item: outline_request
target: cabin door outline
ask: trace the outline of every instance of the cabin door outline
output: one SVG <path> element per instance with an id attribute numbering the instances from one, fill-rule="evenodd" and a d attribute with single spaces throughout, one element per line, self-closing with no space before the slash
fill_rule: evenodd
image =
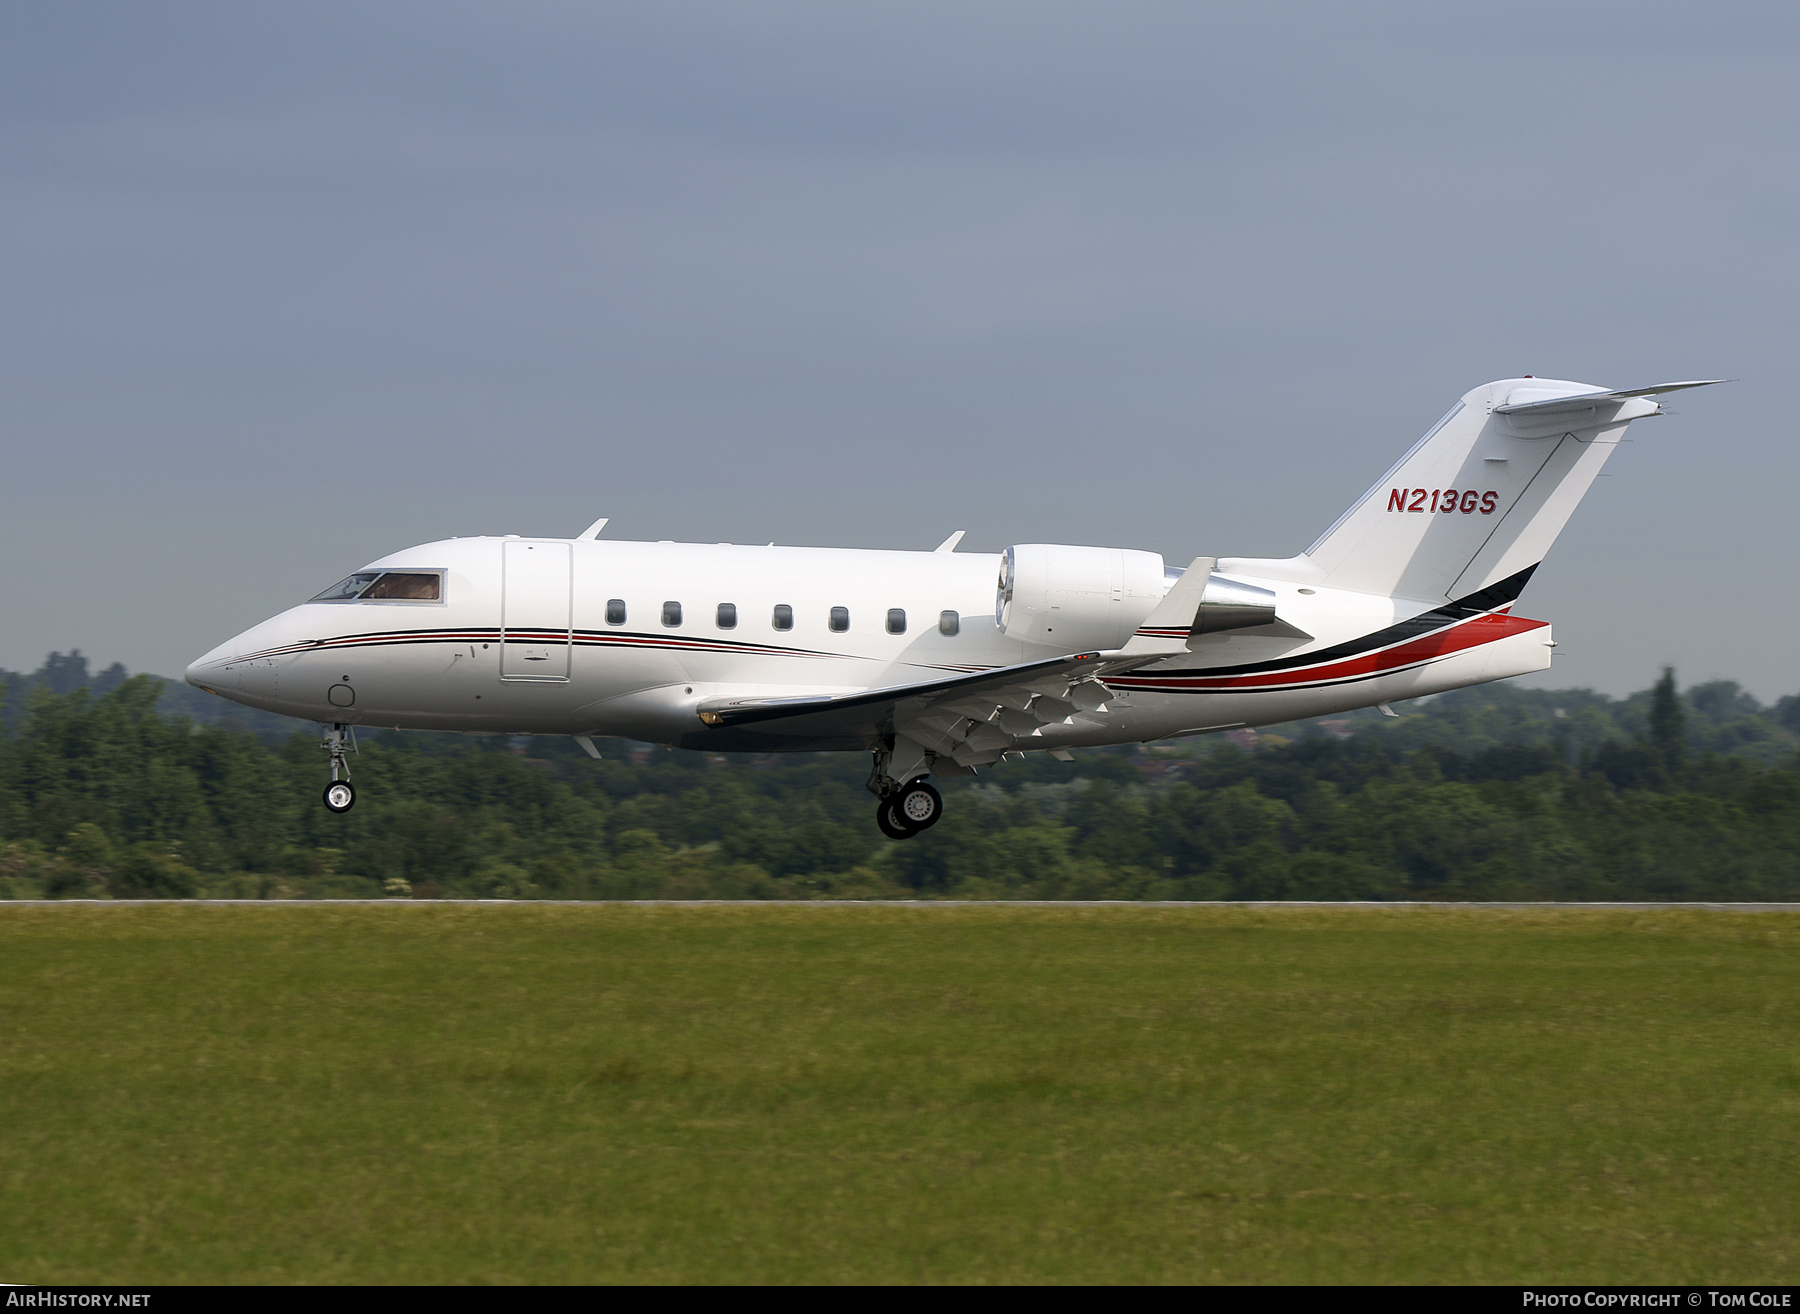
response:
<path id="1" fill-rule="evenodd" d="M 507 541 L 502 544 L 503 559 L 500 678 L 507 681 L 568 682 L 570 675 L 573 588 L 571 544 L 564 542 Z"/>

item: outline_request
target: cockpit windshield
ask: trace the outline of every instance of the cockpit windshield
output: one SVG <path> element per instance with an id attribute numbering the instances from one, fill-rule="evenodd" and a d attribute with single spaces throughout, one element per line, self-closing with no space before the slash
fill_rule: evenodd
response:
<path id="1" fill-rule="evenodd" d="M 344 602 L 356 600 L 373 600 L 440 601 L 442 597 L 442 575 L 437 572 L 370 572 L 356 573 L 312 598 L 311 602 Z"/>
<path id="2" fill-rule="evenodd" d="M 366 572 L 353 575 L 310 599 L 315 602 L 354 600 L 379 577 L 379 572 Z"/>

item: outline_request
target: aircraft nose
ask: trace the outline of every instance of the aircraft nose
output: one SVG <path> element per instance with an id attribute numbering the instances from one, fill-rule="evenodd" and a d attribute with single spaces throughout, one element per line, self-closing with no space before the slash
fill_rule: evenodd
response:
<path id="1" fill-rule="evenodd" d="M 216 692 L 216 686 L 227 680 L 224 668 L 244 653 L 252 650 L 248 643 L 256 633 L 252 629 L 217 646 L 189 664 L 184 673 L 185 680 L 191 685 Z"/>
<path id="2" fill-rule="evenodd" d="M 220 683 L 223 675 L 223 663 L 230 645 L 222 645 L 187 665 L 184 675 L 186 682 L 197 687 L 213 691 L 212 687 Z"/>

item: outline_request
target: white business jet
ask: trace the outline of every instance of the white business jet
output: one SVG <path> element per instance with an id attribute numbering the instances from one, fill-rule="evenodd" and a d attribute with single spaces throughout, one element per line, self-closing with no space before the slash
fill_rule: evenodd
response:
<path id="1" fill-rule="evenodd" d="M 322 722 L 331 764 L 325 806 L 343 813 L 355 802 L 347 764 L 356 726 L 571 736 L 597 758 L 593 735 L 619 736 L 705 751 L 869 751 L 881 831 L 902 839 L 936 823 L 944 804 L 927 777 L 965 775 L 1010 755 L 1203 734 L 1377 706 L 1547 668 L 1554 645 L 1549 624 L 1511 614 L 1517 597 L 1632 420 L 1661 413 L 1656 396 L 1721 380 L 1689 381 L 1623 391 L 1524 376 L 1471 390 L 1305 553 L 1286 559 L 1200 557 L 1178 570 L 1153 552 L 1027 543 L 995 555 L 955 553 L 961 530 L 931 552 L 600 541 L 601 521 L 577 538 L 475 537 L 425 544 L 374 561 L 332 588 L 220 645 L 187 668 L 190 683 L 251 707 Z"/>

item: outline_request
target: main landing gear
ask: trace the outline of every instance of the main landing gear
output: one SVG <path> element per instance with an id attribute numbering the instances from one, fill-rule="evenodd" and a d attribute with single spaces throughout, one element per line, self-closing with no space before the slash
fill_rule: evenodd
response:
<path id="1" fill-rule="evenodd" d="M 922 753 L 904 754 L 909 760 L 896 763 L 902 753 L 885 745 L 875 750 L 873 769 L 867 787 L 878 797 L 876 823 L 882 833 L 892 839 L 907 839 L 933 825 L 943 816 L 943 798 L 921 772 L 928 764 Z M 891 771 L 897 763 L 910 779 L 904 784 L 898 783 Z"/>
<path id="2" fill-rule="evenodd" d="M 355 790 L 349 779 L 347 754 L 356 752 L 356 747 L 353 728 L 346 723 L 330 723 L 323 728 L 322 744 L 330 753 L 331 782 L 324 791 L 324 803 L 328 810 L 340 814 L 348 812 L 355 802 Z"/>
<path id="3" fill-rule="evenodd" d="M 877 824 L 882 833 L 893 839 L 909 838 L 936 823 L 944 813 L 941 794 L 927 781 L 922 778 L 911 782 L 878 802 Z"/>

